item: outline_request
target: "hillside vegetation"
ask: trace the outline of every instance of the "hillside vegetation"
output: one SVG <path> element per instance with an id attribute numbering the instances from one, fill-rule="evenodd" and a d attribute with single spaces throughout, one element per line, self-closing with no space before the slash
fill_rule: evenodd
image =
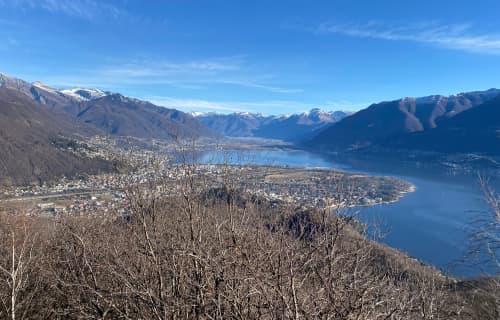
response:
<path id="1" fill-rule="evenodd" d="M 460 282 L 385 246 L 369 240 L 363 236 L 363 227 L 340 209 L 335 214 L 322 210 L 301 210 L 269 203 L 253 195 L 232 191 L 230 180 L 223 181 L 219 189 L 207 190 L 197 187 L 204 183 L 192 175 L 187 174 L 176 182 L 178 194 L 165 195 L 160 176 L 128 190 L 129 214 L 125 216 L 104 215 L 97 212 L 93 216 L 45 218 L 6 213 L 0 215 L 0 318 L 19 319 L 498 319 L 498 289 L 490 281 Z M 181 170 L 188 173 L 192 170 L 187 165 Z"/>
<path id="2" fill-rule="evenodd" d="M 99 158 L 91 158 L 72 152 L 72 147 L 77 142 L 73 139 L 77 136 L 82 137 L 94 133 L 94 131 L 75 122 L 65 114 L 46 109 L 16 90 L 0 87 L 0 184 L 23 184 L 36 183 L 60 176 L 72 176 L 83 173 L 94 174 L 103 171 L 115 171 L 115 164 Z"/>

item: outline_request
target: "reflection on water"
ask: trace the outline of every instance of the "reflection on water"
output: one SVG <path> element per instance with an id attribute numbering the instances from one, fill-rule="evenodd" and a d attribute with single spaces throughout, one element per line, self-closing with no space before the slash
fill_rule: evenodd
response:
<path id="1" fill-rule="evenodd" d="M 251 151 L 208 152 L 201 154 L 198 161 L 204 163 L 250 164 L 307 167 L 320 167 L 367 173 L 375 175 L 388 175 L 400 177 L 416 185 L 417 190 L 395 203 L 361 208 L 360 219 L 369 224 L 380 226 L 385 235 L 382 241 L 428 263 L 432 264 L 453 274 L 467 276 L 476 275 L 482 272 L 479 267 L 473 268 L 457 262 L 463 259 L 466 249 L 471 222 L 488 209 L 482 200 L 476 176 L 449 172 L 439 167 L 428 167 L 424 169 L 418 165 L 397 165 L 384 161 L 353 160 L 349 161 L 328 158 L 302 151 L 271 151 L 255 150 Z"/>

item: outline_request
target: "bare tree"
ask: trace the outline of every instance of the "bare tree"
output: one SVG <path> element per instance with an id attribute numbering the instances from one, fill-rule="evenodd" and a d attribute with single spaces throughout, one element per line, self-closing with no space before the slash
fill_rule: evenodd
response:
<path id="1" fill-rule="evenodd" d="M 0 264 L 0 318 L 8 318 L 13 320 L 22 319 L 42 318 L 44 311 L 37 309 L 41 307 L 38 296 L 44 289 L 42 282 L 42 276 L 40 275 L 44 252 L 42 244 L 43 240 L 39 238 L 39 233 L 34 226 L 36 222 L 31 218 L 24 215 L 18 215 L 14 216 L 6 214 L 0 214 Z"/>
<path id="2" fill-rule="evenodd" d="M 463 284 L 384 245 L 368 239 L 351 206 L 358 203 L 353 185 L 340 176 L 332 180 L 328 190 L 320 190 L 321 185 L 315 185 L 316 191 L 326 199 L 323 208 L 306 208 L 293 203 L 274 203 L 249 192 L 238 182 L 250 179 L 252 173 L 228 165 L 217 168 L 218 178 L 206 176 L 188 154 L 181 163 L 169 163 L 152 156 L 143 179 L 131 184 L 127 190 L 127 211 L 125 215 L 111 213 L 88 216 L 63 216 L 52 219 L 0 216 L 0 297 L 1 301 L 0 318 L 21 319 L 341 319 L 495 319 L 495 300 L 490 296 L 463 289 Z M 490 292 L 478 283 L 474 288 Z M 190 152 L 197 148 L 190 146 L 184 150 Z"/>

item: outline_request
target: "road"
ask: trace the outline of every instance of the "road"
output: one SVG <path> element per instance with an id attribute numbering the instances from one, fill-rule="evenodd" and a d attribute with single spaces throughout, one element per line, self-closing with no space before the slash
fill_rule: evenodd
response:
<path id="1" fill-rule="evenodd" d="M 113 191 L 109 190 L 101 190 L 99 191 L 88 191 L 84 192 L 68 193 L 60 193 L 56 194 L 40 195 L 34 196 L 20 197 L 0 200 L 0 203 L 5 202 L 19 202 L 37 200 L 62 198 L 71 196 L 90 195 L 100 195 L 111 192 Z"/>

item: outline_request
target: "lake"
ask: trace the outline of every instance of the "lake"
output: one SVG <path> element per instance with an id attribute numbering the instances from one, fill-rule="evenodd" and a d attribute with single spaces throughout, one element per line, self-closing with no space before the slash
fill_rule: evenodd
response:
<path id="1" fill-rule="evenodd" d="M 414 184 L 417 188 L 415 192 L 408 194 L 396 203 L 360 208 L 359 219 L 371 226 L 379 226 L 384 235 L 381 241 L 401 250 L 418 259 L 458 276 L 476 276 L 486 272 L 496 272 L 492 267 L 482 266 L 471 267 L 461 262 L 466 252 L 472 222 L 488 210 L 482 198 L 476 174 L 461 174 L 438 167 L 407 163 L 403 165 L 389 161 L 341 160 L 327 156 L 314 154 L 304 151 L 254 150 L 247 151 L 206 152 L 198 158 L 201 163 L 253 164 L 316 168 L 329 168 L 353 172 L 358 172 L 374 175 L 387 175 L 401 178 Z M 493 179 L 493 184 L 497 185 L 499 179 Z"/>

